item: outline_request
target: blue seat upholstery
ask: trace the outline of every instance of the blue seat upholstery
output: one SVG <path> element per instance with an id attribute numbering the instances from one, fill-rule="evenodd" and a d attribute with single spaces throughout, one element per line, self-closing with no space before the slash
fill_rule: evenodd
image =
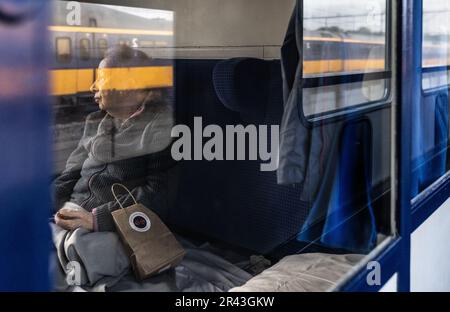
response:
<path id="1" fill-rule="evenodd" d="M 260 161 L 216 161 L 210 162 L 204 161 L 183 161 L 178 166 L 178 189 L 175 202 L 168 215 L 169 222 L 184 229 L 262 254 L 266 253 L 286 241 L 295 236 L 308 215 L 310 204 L 299 201 L 299 188 L 277 185 L 276 172 L 260 172 Z M 215 123 L 223 128 L 227 125 L 246 125 L 250 123 L 268 125 L 280 125 L 283 109 L 280 61 L 266 61 L 251 59 L 233 59 L 224 61 L 210 60 L 177 60 L 176 65 L 176 114 L 177 124 L 185 124 L 193 128 L 193 117 L 203 117 L 203 127 Z"/>
<path id="2" fill-rule="evenodd" d="M 307 245 L 313 244 L 334 249 L 365 253 L 370 251 L 376 243 L 376 227 L 372 204 L 372 132 L 371 123 L 367 118 L 363 121 L 350 120 L 336 127 L 336 131 L 341 131 L 340 141 L 330 153 L 340 156 L 330 159 L 331 166 L 323 175 L 321 189 L 314 203 L 306 203 L 299 201 L 300 193 L 297 193 L 292 205 L 285 210 L 277 213 L 272 207 L 261 206 L 273 211 L 274 219 L 278 216 L 288 217 L 307 213 L 307 218 L 299 228 L 304 229 L 296 238 Z M 283 112 L 280 62 L 245 58 L 222 61 L 215 66 L 213 78 L 216 91 L 223 104 L 232 110 L 240 113 L 242 119 L 249 123 L 264 124 L 280 124 Z M 252 189 L 256 192 L 265 191 L 261 184 L 282 193 L 283 188 L 277 185 L 273 175 L 258 173 L 254 168 L 254 173 L 241 181 L 257 186 Z M 269 194 L 264 200 L 268 200 L 275 196 L 274 207 L 284 207 L 283 198 L 274 194 Z M 272 234 L 285 233 L 280 225 Z M 261 212 L 254 211 L 255 216 Z M 312 228 L 310 223 L 315 223 Z"/>
<path id="3" fill-rule="evenodd" d="M 237 58 L 217 63 L 214 69 L 213 76 L 214 86 L 218 97 L 223 105 L 231 110 L 239 113 L 242 119 L 248 122 L 260 123 L 265 121 L 266 111 L 267 107 L 270 106 L 268 99 L 269 93 L 268 86 L 271 85 L 271 67 L 278 66 L 277 62 L 270 62 L 259 59 L 243 58 Z M 274 85 L 278 81 L 272 81 Z M 282 104 L 278 108 L 282 109 Z M 281 117 L 278 113 L 276 117 Z"/>
<path id="4" fill-rule="evenodd" d="M 286 186 L 277 184 L 276 172 L 260 172 L 260 161 L 183 161 L 178 166 L 178 188 L 175 203 L 169 213 L 169 222 L 183 229 L 261 254 L 269 253 L 281 256 L 303 250 L 305 246 L 316 245 L 312 250 L 330 252 L 368 252 L 373 246 L 377 230 L 390 221 L 384 207 L 389 207 L 388 195 L 381 197 L 377 193 L 387 194 L 383 183 L 379 191 L 373 189 L 371 152 L 374 144 L 382 144 L 375 140 L 379 135 L 381 121 L 389 111 L 378 111 L 370 114 L 368 123 L 355 123 L 351 120 L 342 123 L 342 130 L 339 157 L 336 162 L 336 170 L 328 172 L 323 178 L 331 183 L 330 193 L 339 189 L 336 185 L 344 186 L 349 183 L 339 202 L 331 202 L 329 196 L 319 196 L 315 203 L 300 201 L 301 190 L 299 186 Z M 192 130 L 194 117 L 203 117 L 203 127 L 213 124 L 218 125 L 224 129 L 226 125 L 280 125 L 283 113 L 282 79 L 280 62 L 246 58 L 225 60 L 177 60 L 176 65 L 176 100 L 177 124 L 187 124 Z M 311 210 L 319 205 L 324 213 L 320 234 L 312 237 L 307 237 L 301 242 L 297 241 L 299 229 L 304 229 L 305 220 L 311 221 Z M 368 208 L 335 231 L 333 236 L 330 230 L 361 207 Z M 351 172 L 360 172 L 359 176 L 350 176 Z M 372 198 L 382 198 L 372 203 Z"/>

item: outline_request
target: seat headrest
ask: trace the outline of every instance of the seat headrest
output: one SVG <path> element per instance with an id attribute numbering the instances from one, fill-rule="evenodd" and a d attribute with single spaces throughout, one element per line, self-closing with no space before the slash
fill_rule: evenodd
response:
<path id="1" fill-rule="evenodd" d="M 234 58 L 217 63 L 213 72 L 213 81 L 215 90 L 218 97 L 224 106 L 233 111 L 241 113 L 241 117 L 244 121 L 257 123 L 263 121 L 265 117 L 267 104 L 269 95 L 270 71 L 270 62 L 259 59 L 251 58 Z"/>

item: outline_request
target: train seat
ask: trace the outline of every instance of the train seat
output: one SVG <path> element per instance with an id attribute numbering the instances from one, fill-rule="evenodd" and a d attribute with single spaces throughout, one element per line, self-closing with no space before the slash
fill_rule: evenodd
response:
<path id="1" fill-rule="evenodd" d="M 171 171 L 170 190 L 172 194 L 170 207 L 166 217 L 167 222 L 179 231 L 187 232 L 225 241 L 232 235 L 231 230 L 222 227 L 218 232 L 220 221 L 229 218 L 226 207 L 230 206 L 231 199 L 226 196 L 228 185 L 232 182 L 230 177 L 226 174 L 225 162 L 209 162 L 204 161 L 181 161 Z M 223 127 L 227 124 L 233 124 L 239 119 L 239 115 L 222 106 L 215 93 L 212 82 L 212 71 L 218 60 L 192 60 L 178 59 L 175 63 L 175 96 L 174 94 L 176 124 L 182 124 L 194 128 L 194 117 L 202 117 L 204 125 L 214 124 Z"/>
<path id="2" fill-rule="evenodd" d="M 174 206 L 170 209 L 168 217 L 170 223 L 180 227 L 224 242 L 228 244 L 258 253 L 265 254 L 295 235 L 308 215 L 310 204 L 298 200 L 300 190 L 294 187 L 277 185 L 276 172 L 260 172 L 260 161 L 182 161 L 178 166 L 178 187 Z M 177 124 L 186 124 L 192 127 L 193 117 L 202 117 L 204 126 L 214 124 L 224 127 L 228 125 L 280 125 L 283 110 L 281 72 L 280 62 L 251 59 L 231 59 L 226 61 L 180 60 L 176 61 L 176 114 Z"/>
<path id="3" fill-rule="evenodd" d="M 384 118 L 385 111 L 376 111 L 368 114 L 363 118 L 350 119 L 343 123 L 340 128 L 342 142 L 339 149 L 334 154 L 342 154 L 341 158 L 353 159 L 341 165 L 341 170 L 348 171 L 343 175 L 356 181 L 364 178 L 357 175 L 356 172 L 368 172 L 366 188 L 354 183 L 351 187 L 346 186 L 348 194 L 361 194 L 369 203 L 363 202 L 352 202 L 352 206 L 359 207 L 371 206 L 371 211 L 375 211 L 374 221 L 369 217 L 367 209 L 351 222 L 346 223 L 345 227 L 335 231 L 335 236 L 340 235 L 344 238 L 345 243 L 339 244 L 309 244 L 315 238 L 299 241 L 291 239 L 284 250 L 278 247 L 279 257 L 300 250 L 307 252 L 344 253 L 350 251 L 361 252 L 365 249 L 364 244 L 360 244 L 362 248 L 352 248 L 350 243 L 359 244 L 352 239 L 354 231 L 367 234 L 364 242 L 373 240 L 369 239 L 369 235 L 376 236 L 374 225 L 381 233 L 389 222 L 383 218 L 383 208 L 387 196 L 379 196 L 380 188 L 384 189 L 384 182 L 378 182 L 379 178 L 373 179 L 373 163 L 371 150 L 382 143 L 373 139 L 372 132 L 378 136 L 380 120 Z M 213 77 L 215 88 L 219 98 L 226 107 L 234 111 L 239 112 L 242 120 L 247 123 L 279 125 L 283 114 L 282 81 L 280 62 L 246 58 L 237 58 L 219 62 L 215 67 Z M 238 189 L 244 185 L 250 185 L 253 192 L 266 203 L 254 208 L 253 217 L 264 226 L 269 226 L 257 217 L 271 210 L 273 221 L 270 235 L 280 240 L 266 238 L 273 245 L 267 244 L 272 248 L 300 229 L 294 225 L 302 225 L 310 215 L 313 205 L 317 206 L 318 202 L 312 203 L 300 201 L 300 187 L 281 186 L 277 184 L 274 172 L 265 173 L 254 169 L 246 176 L 245 171 L 238 173 L 240 183 L 235 185 Z M 357 230 L 354 226 L 358 224 L 372 225 L 371 232 Z M 291 223 L 285 224 L 281 219 L 293 218 Z M 279 210 L 274 212 L 272 203 L 281 206 Z M 384 171 L 377 166 L 375 168 L 377 175 Z M 333 207 L 342 212 L 346 207 Z M 368 151 L 363 153 L 362 147 Z M 350 168 L 349 163 L 354 167 Z"/>
<path id="4" fill-rule="evenodd" d="M 269 254 L 271 258 L 280 259 L 284 256 L 298 252 L 345 253 L 349 250 L 318 244 L 313 244 L 309 241 L 297 240 L 297 235 L 309 216 L 314 203 L 300 201 L 301 186 L 277 185 L 276 172 L 264 172 L 260 170 L 261 161 L 181 161 L 176 168 L 177 189 L 168 216 L 168 222 L 177 227 L 260 254 Z M 176 114 L 177 124 L 185 124 L 193 128 L 193 117 L 203 117 L 203 127 L 214 124 L 223 128 L 227 125 L 280 125 L 283 112 L 282 79 L 280 61 L 249 58 L 236 58 L 227 60 L 176 60 Z M 371 191 L 374 199 L 373 206 L 378 230 L 382 232 L 389 222 L 382 217 L 387 196 L 377 197 L 384 187 L 383 178 L 374 175 L 375 188 Z M 373 134 L 372 138 L 376 138 L 386 112 L 376 111 L 368 114 Z M 367 145 L 380 146 L 381 142 L 368 140 Z M 384 172 L 378 167 L 371 171 L 375 173 Z M 373 161 L 366 161 L 362 167 L 368 166 Z"/>

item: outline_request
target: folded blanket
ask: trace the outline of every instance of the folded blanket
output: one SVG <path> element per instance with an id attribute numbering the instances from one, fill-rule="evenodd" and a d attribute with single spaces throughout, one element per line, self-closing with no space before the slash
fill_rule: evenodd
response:
<path id="1" fill-rule="evenodd" d="M 114 285 L 126 274 L 129 272 L 129 260 L 117 235 L 111 232 L 90 232 L 84 229 L 80 228 L 73 231 L 67 231 L 51 223 L 53 235 L 53 239 L 56 249 L 59 267 L 61 275 L 57 275 L 57 290 L 64 290 L 81 286 L 90 291 L 105 291 L 107 287 Z"/>
<path id="2" fill-rule="evenodd" d="M 346 255 L 338 255 L 330 254 L 312 253 L 310 254 L 304 254 L 294 255 L 286 257 L 272 267 L 248 281 L 244 286 L 231 289 L 230 292 L 319 292 L 330 291 L 336 286 L 338 281 L 365 256 L 356 254 Z"/>
<path id="3" fill-rule="evenodd" d="M 111 232 L 89 232 L 81 228 L 70 232 L 52 224 L 53 238 L 57 253 L 57 260 L 54 265 L 55 279 L 55 290 L 60 291 L 135 291 L 166 292 L 170 291 L 181 292 L 223 292 L 243 284 L 253 276 L 219 256 L 211 252 L 212 248 L 207 244 L 199 247 L 180 237 L 177 237 L 186 251 L 186 256 L 176 268 L 150 278 L 142 282 L 137 281 L 131 271 L 128 259 L 118 236 Z M 76 281 L 79 276 L 79 283 L 75 285 L 70 281 Z"/>

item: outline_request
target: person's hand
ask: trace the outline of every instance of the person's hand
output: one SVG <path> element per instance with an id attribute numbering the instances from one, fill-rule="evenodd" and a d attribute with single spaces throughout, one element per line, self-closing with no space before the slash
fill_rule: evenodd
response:
<path id="1" fill-rule="evenodd" d="M 55 216 L 55 223 L 59 226 L 67 230 L 74 230 L 81 227 L 93 232 L 94 226 L 93 214 L 87 211 L 80 207 L 76 208 L 63 207 L 63 208 L 59 210 Z"/>

